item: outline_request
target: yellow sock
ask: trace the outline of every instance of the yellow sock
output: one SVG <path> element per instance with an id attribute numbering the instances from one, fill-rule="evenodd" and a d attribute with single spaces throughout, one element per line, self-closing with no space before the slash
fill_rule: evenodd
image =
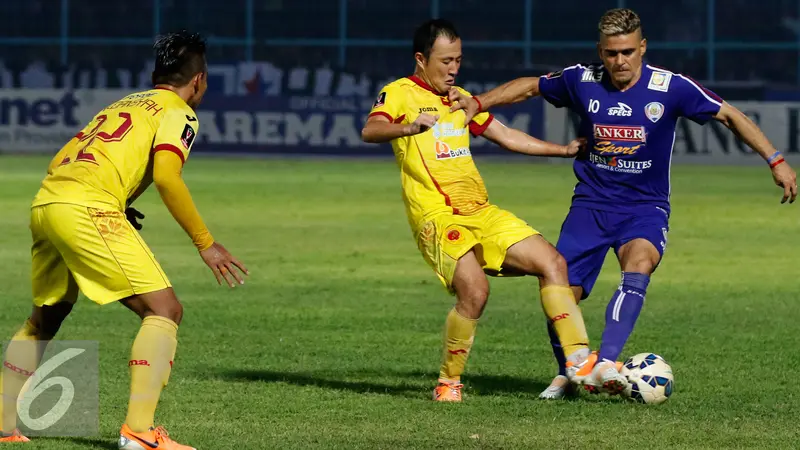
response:
<path id="1" fill-rule="evenodd" d="M 0 391 L 3 400 L 1 405 L 2 431 L 7 434 L 11 432 L 16 428 L 17 404 L 22 388 L 38 366 L 46 346 L 42 344 L 42 339 L 50 340 L 50 337 L 40 336 L 39 330 L 27 319 L 26 321 L 13 337 L 7 348 L 2 370 L 2 382 L 0 382 Z"/>
<path id="2" fill-rule="evenodd" d="M 442 364 L 440 368 L 440 381 L 455 383 L 460 381 L 460 377 L 463 372 L 469 352 L 473 343 L 477 323 L 477 319 L 469 319 L 462 316 L 453 308 L 449 313 L 446 320 L 445 329 L 445 341 Z"/>
<path id="3" fill-rule="evenodd" d="M 170 374 L 172 361 L 177 345 L 177 334 L 178 324 L 166 318 L 157 316 L 148 316 L 142 322 L 141 327 L 133 344 L 129 364 L 131 375 L 131 383 L 130 396 L 126 423 L 133 432 L 139 433 L 144 432 L 154 425 L 154 415 L 161 391 L 166 384 Z"/>
<path id="4" fill-rule="evenodd" d="M 581 312 L 575 300 L 572 290 L 567 286 L 557 286 L 552 285 L 544 287 L 540 290 L 542 307 L 549 320 L 551 321 L 561 343 L 565 356 L 568 357 L 577 350 L 588 349 L 589 340 Z"/>

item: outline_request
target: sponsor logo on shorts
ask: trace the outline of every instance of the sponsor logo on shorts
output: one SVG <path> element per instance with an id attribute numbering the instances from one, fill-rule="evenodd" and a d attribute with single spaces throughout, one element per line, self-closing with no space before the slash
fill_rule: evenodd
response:
<path id="1" fill-rule="evenodd" d="M 150 366 L 149 362 L 146 360 L 130 360 L 129 363 L 129 367 L 134 366 Z"/>
<path id="2" fill-rule="evenodd" d="M 458 241 L 461 237 L 461 233 L 457 230 L 452 230 L 447 233 L 447 239 L 451 241 Z"/>
<path id="3" fill-rule="evenodd" d="M 565 313 L 558 315 L 553 318 L 552 321 L 553 322 L 568 318 L 571 315 L 568 313 Z"/>

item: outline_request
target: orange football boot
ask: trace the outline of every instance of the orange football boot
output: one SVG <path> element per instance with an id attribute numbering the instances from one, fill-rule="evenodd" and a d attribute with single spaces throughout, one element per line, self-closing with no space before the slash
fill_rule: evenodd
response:
<path id="1" fill-rule="evenodd" d="M 4 436 L 0 437 L 0 443 L 6 442 L 7 443 L 13 443 L 30 442 L 30 439 L 21 434 L 21 432 L 17 429 L 15 429 L 12 434 L 8 436 Z"/>
<path id="2" fill-rule="evenodd" d="M 177 443 L 171 439 L 165 429 L 161 427 L 152 428 L 146 432 L 142 433 L 134 433 L 125 423 L 120 430 L 118 446 L 119 450 L 146 450 L 150 449 L 169 450 L 196 450 L 195 448 Z"/>
<path id="3" fill-rule="evenodd" d="M 463 384 L 459 383 L 445 383 L 440 381 L 433 393 L 433 400 L 440 402 L 462 402 L 462 397 L 461 391 Z"/>

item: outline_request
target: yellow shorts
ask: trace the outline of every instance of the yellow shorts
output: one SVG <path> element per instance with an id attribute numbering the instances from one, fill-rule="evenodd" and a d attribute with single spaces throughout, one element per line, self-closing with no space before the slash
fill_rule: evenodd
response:
<path id="1" fill-rule="evenodd" d="M 64 300 L 74 302 L 77 297 L 78 289 L 94 302 L 105 304 L 138 294 L 142 294 L 171 287 L 167 277 L 138 233 L 129 223 L 122 212 L 96 209 L 72 204 L 54 203 L 32 208 L 30 226 L 33 240 L 32 253 L 32 281 L 34 304 L 38 306 L 51 305 Z"/>
<path id="2" fill-rule="evenodd" d="M 453 293 L 452 284 L 457 262 L 461 257 L 474 248 L 485 273 L 494 276 L 504 276 L 502 268 L 508 248 L 528 237 L 540 234 L 525 222 L 509 212 L 492 205 L 473 215 L 468 216 L 448 214 L 437 215 L 422 223 L 419 229 L 415 231 L 418 246 L 424 257 L 448 290 Z"/>

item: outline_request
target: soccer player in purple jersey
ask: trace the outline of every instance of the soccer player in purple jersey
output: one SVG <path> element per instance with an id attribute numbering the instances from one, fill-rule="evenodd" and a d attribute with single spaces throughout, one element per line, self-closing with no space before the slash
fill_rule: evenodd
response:
<path id="1" fill-rule="evenodd" d="M 660 263 L 666 246 L 670 211 L 670 167 L 677 120 L 682 116 L 702 125 L 712 119 L 719 121 L 766 160 L 776 185 L 783 189 L 782 203 L 794 201 L 797 195 L 796 174 L 757 126 L 747 116 L 689 77 L 643 63 L 647 45 L 638 15 L 630 9 L 611 9 L 600 18 L 598 52 L 603 64 L 571 66 L 545 76 L 518 78 L 476 97 L 468 97 L 456 91 L 449 93 L 454 109 L 465 109 L 467 122 L 476 114 L 497 105 L 516 103 L 539 94 L 555 107 L 567 107 L 581 117 L 579 135 L 589 139 L 588 152 L 575 158 L 574 169 L 577 181 L 570 210 L 562 226 L 557 249 L 567 260 L 570 284 L 577 300 L 588 297 L 600 271 L 609 247 L 614 249 L 622 270 L 621 281 L 606 309 L 606 322 L 599 351 L 582 365 L 570 367 L 565 363 L 559 342 L 548 322 L 552 346 L 559 365 L 559 373 L 540 398 L 563 398 L 571 381 L 593 392 L 621 393 L 627 383 L 615 363 L 632 331 L 643 305 L 650 277 Z"/>

